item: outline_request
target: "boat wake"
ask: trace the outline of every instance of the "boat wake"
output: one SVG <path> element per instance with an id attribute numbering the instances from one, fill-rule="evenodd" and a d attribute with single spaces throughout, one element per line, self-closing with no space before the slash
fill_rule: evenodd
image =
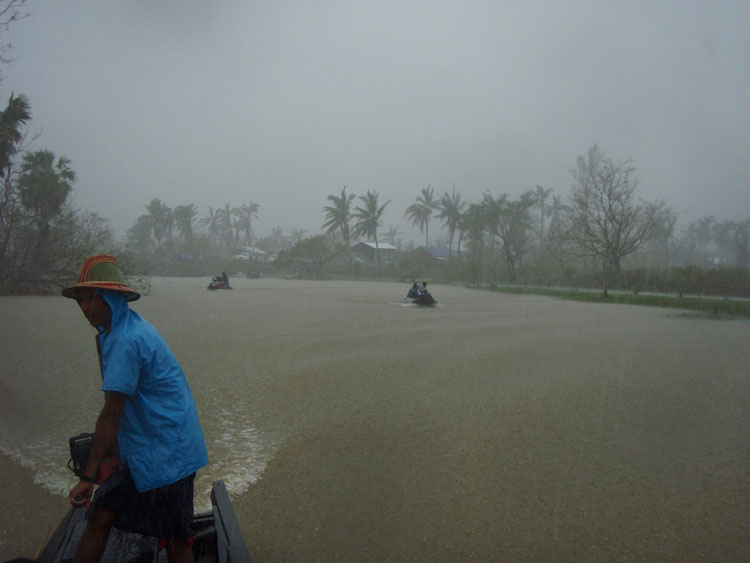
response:
<path id="1" fill-rule="evenodd" d="M 209 465 L 198 472 L 195 485 L 195 511 L 210 509 L 210 492 L 213 481 L 222 480 L 231 496 L 235 497 L 245 492 L 263 473 L 268 463 L 272 458 L 277 448 L 276 442 L 263 435 L 253 424 L 246 411 L 246 405 L 216 407 L 213 417 L 207 418 L 203 414 L 202 419 L 209 457 Z"/>
<path id="2" fill-rule="evenodd" d="M 69 456 L 66 448 L 67 444 L 52 444 L 42 441 L 37 441 L 17 447 L 12 447 L 0 441 L 0 453 L 8 457 L 15 464 L 30 471 L 34 484 L 42 487 L 54 495 L 67 496 L 70 489 L 75 483 L 73 475 L 64 465 Z"/>
<path id="3" fill-rule="evenodd" d="M 242 412 L 239 406 L 218 408 L 214 417 L 203 417 L 202 421 L 209 457 L 209 465 L 198 471 L 195 483 L 195 512 L 211 510 L 210 493 L 213 481 L 222 480 L 232 497 L 242 494 L 260 477 L 277 449 L 276 442 L 270 440 L 254 427 L 248 415 Z M 66 497 L 77 481 L 74 474 L 65 466 L 70 456 L 66 439 L 38 440 L 15 445 L 8 444 L 7 440 L 0 439 L 0 453 L 8 459 L 10 463 L 23 469 L 19 474 L 31 474 L 34 484 L 57 496 Z"/>

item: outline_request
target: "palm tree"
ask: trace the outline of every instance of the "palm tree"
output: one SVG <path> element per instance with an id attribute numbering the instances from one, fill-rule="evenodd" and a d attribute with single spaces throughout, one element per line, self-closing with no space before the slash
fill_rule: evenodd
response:
<path id="1" fill-rule="evenodd" d="M 543 188 L 541 185 L 537 185 L 535 193 L 536 199 L 536 205 L 539 209 L 540 213 L 540 218 L 539 241 L 541 247 L 543 245 L 544 235 L 544 224 L 545 212 L 547 207 L 545 201 L 552 192 L 552 190 Z"/>
<path id="2" fill-rule="evenodd" d="M 10 96 L 6 109 L 0 113 L 0 175 L 7 178 L 10 174 L 10 169 L 12 158 L 19 150 L 19 145 L 22 141 L 24 136 L 23 127 L 27 121 L 31 119 L 31 110 L 29 102 L 26 96 L 22 94 L 18 96 Z"/>
<path id="3" fill-rule="evenodd" d="M 192 204 L 176 206 L 174 210 L 173 215 L 179 235 L 183 238 L 185 245 L 185 251 L 193 255 L 193 223 L 198 213 L 196 206 Z"/>
<path id="4" fill-rule="evenodd" d="M 132 247 L 143 253 L 151 253 L 153 242 L 152 235 L 152 224 L 150 215 L 140 215 L 137 219 L 134 225 L 128 229 L 126 236 L 126 240 L 129 247 Z"/>
<path id="5" fill-rule="evenodd" d="M 70 166 L 71 160 L 61 156 L 55 161 L 55 156 L 50 150 L 40 150 L 24 155 L 18 181 L 21 201 L 25 207 L 35 212 L 40 229 L 40 233 L 48 233 L 49 221 L 59 213 L 72 190 L 72 184 L 76 179 L 76 175 Z"/>
<path id="6" fill-rule="evenodd" d="M 208 233 L 213 246 L 216 247 L 217 239 L 221 225 L 221 210 L 214 211 L 210 205 L 209 208 L 209 213 L 204 215 L 199 222 L 203 226 L 207 226 Z"/>
<path id="7" fill-rule="evenodd" d="M 350 228 L 349 224 L 351 217 L 350 209 L 352 200 L 356 197 L 354 194 L 347 195 L 345 192 L 346 186 L 343 187 L 340 198 L 332 194 L 327 197 L 333 204 L 323 208 L 325 215 L 325 220 L 323 227 L 327 234 L 340 231 L 346 247 L 348 251 L 350 245 Z"/>
<path id="8" fill-rule="evenodd" d="M 230 203 L 226 203 L 224 208 L 216 211 L 219 217 L 221 239 L 223 243 L 225 255 L 231 255 L 231 250 L 234 239 L 234 232 L 231 218 L 232 216 L 232 208 Z"/>
<path id="9" fill-rule="evenodd" d="M 378 200 L 379 196 L 378 192 L 368 190 L 366 196 L 358 196 L 363 203 L 363 207 L 355 206 L 355 211 L 352 215 L 356 220 L 353 230 L 353 234 L 359 237 L 363 236 L 372 237 L 376 246 L 376 262 L 379 262 L 379 246 L 377 236 L 377 229 L 381 225 L 382 215 L 386 206 L 391 202 L 389 200 L 379 207 Z"/>
<path id="10" fill-rule="evenodd" d="M 551 202 L 548 208 L 550 220 L 547 231 L 546 244 L 547 249 L 552 251 L 552 254 L 561 260 L 564 254 L 565 232 L 566 227 L 565 218 L 570 208 L 564 204 L 561 196 L 553 195 Z"/>
<path id="11" fill-rule="evenodd" d="M 237 221 L 235 224 L 238 230 L 244 233 L 244 243 L 246 247 L 251 243 L 251 236 L 253 232 L 252 225 L 252 218 L 258 219 L 258 212 L 260 205 L 251 201 L 248 204 L 244 204 L 237 208 L 233 208 L 233 214 L 237 217 Z"/>
<path id="12" fill-rule="evenodd" d="M 434 190 L 429 186 L 421 191 L 421 195 L 416 198 L 416 202 L 407 208 L 405 215 L 413 225 L 418 226 L 421 232 L 425 232 L 426 240 L 425 246 L 429 248 L 429 223 L 433 210 L 438 209 L 438 202 L 434 200 Z"/>
<path id="13" fill-rule="evenodd" d="M 507 195 L 503 194 L 496 199 L 488 192 L 486 192 L 481 203 L 482 214 L 481 212 L 482 229 L 490 235 L 490 255 L 494 254 L 495 243 L 500 232 L 500 226 L 504 207 L 507 203 Z"/>
<path id="14" fill-rule="evenodd" d="M 167 232 L 171 230 L 170 222 L 171 218 L 171 210 L 157 198 L 153 198 L 149 204 L 144 206 L 148 213 L 149 218 L 153 235 L 157 243 L 157 250 L 162 251 L 162 240 Z"/>
<path id="15" fill-rule="evenodd" d="M 167 249 L 174 249 L 174 237 L 173 237 L 175 226 L 175 220 L 173 210 L 165 204 L 162 211 L 162 219 L 167 241 Z"/>
<path id="16" fill-rule="evenodd" d="M 475 266 L 475 279 L 474 281 L 478 283 L 480 275 L 480 264 L 484 261 L 485 247 L 484 225 L 485 219 L 485 213 L 482 203 L 470 203 L 466 211 L 461 214 L 460 227 L 461 236 L 466 238 L 469 248 L 471 260 Z"/>
<path id="17" fill-rule="evenodd" d="M 449 235 L 449 258 L 452 254 L 452 248 L 455 232 L 459 229 L 462 212 L 466 205 L 466 202 L 462 201 L 460 194 L 456 193 L 454 185 L 452 195 L 445 191 L 438 204 L 439 213 L 437 215 L 438 218 L 443 219 L 444 226 L 448 229 Z M 460 239 L 459 241 L 459 250 L 460 248 Z"/>

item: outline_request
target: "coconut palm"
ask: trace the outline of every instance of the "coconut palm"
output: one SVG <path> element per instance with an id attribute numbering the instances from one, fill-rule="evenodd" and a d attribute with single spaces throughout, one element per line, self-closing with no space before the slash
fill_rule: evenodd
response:
<path id="1" fill-rule="evenodd" d="M 350 245 L 350 235 L 351 203 L 355 196 L 354 194 L 346 194 L 346 186 L 343 187 L 340 197 L 333 195 L 326 196 L 333 204 L 322 208 L 325 213 L 325 221 L 323 226 L 327 234 L 340 231 L 346 247 L 348 249 Z"/>
<path id="2" fill-rule="evenodd" d="M 421 195 L 416 198 L 416 202 L 407 208 L 405 215 L 413 225 L 418 226 L 421 232 L 425 233 L 426 248 L 429 246 L 429 223 L 433 210 L 438 209 L 438 203 L 434 198 L 434 190 L 429 186 L 421 191 Z"/>
<path id="3" fill-rule="evenodd" d="M 152 227 L 150 215 L 140 215 L 137 219 L 134 225 L 127 230 L 126 239 L 128 246 L 134 248 L 143 253 L 151 253 L 153 243 L 152 234 Z"/>
<path id="4" fill-rule="evenodd" d="M 210 205 L 208 214 L 204 214 L 200 221 L 200 225 L 207 227 L 208 233 L 213 246 L 216 247 L 218 237 L 221 226 L 221 210 L 214 211 Z"/>
<path id="5" fill-rule="evenodd" d="M 382 215 L 385 208 L 392 200 L 389 200 L 380 206 L 378 200 L 379 196 L 378 192 L 368 190 L 365 196 L 358 196 L 363 203 L 362 207 L 356 206 L 352 216 L 356 221 L 353 230 L 353 234 L 358 237 L 366 236 L 370 237 L 374 240 L 376 248 L 376 262 L 379 262 L 379 245 L 377 235 L 377 229 L 381 225 Z"/>
<path id="6" fill-rule="evenodd" d="M 247 204 L 244 204 L 239 207 L 232 210 L 233 213 L 237 219 L 235 226 L 238 230 L 238 231 L 243 233 L 243 239 L 246 246 L 250 244 L 253 231 L 252 226 L 252 218 L 258 219 L 258 212 L 260 205 L 251 201 Z"/>
<path id="7" fill-rule="evenodd" d="M 17 96 L 10 96 L 6 109 L 0 113 L 0 174 L 4 177 L 8 177 L 10 173 L 10 168 L 13 156 L 19 151 L 19 147 L 24 137 L 23 127 L 31 118 L 31 110 L 30 105 L 26 96 L 22 94 Z"/>
<path id="8" fill-rule="evenodd" d="M 153 198 L 149 204 L 144 206 L 148 213 L 149 218 L 153 235 L 157 243 L 157 250 L 162 251 L 162 241 L 171 229 L 170 223 L 171 219 L 171 210 L 157 198 Z"/>
<path id="9" fill-rule="evenodd" d="M 462 201 L 460 194 L 456 194 L 455 185 L 451 194 L 445 192 L 438 203 L 439 212 L 436 216 L 442 220 L 449 233 L 449 257 L 452 253 L 453 240 L 456 232 L 459 228 L 462 213 L 467 203 Z M 460 237 L 459 239 L 459 250 L 460 248 Z"/>
<path id="10" fill-rule="evenodd" d="M 462 238 L 466 238 L 470 252 L 475 262 L 483 257 L 485 245 L 484 227 L 485 219 L 484 206 L 480 203 L 471 203 L 466 210 L 462 213 L 459 227 Z"/>
<path id="11" fill-rule="evenodd" d="M 167 249 L 174 249 L 174 238 L 175 220 L 174 216 L 173 209 L 169 207 L 165 204 L 163 207 L 162 216 L 163 225 L 167 243 Z"/>
<path id="12" fill-rule="evenodd" d="M 224 208 L 216 211 L 219 216 L 219 230 L 221 241 L 223 244 L 225 256 L 231 255 L 231 249 L 235 238 L 232 223 L 232 208 L 230 203 L 226 203 Z"/>
<path id="13" fill-rule="evenodd" d="M 184 242 L 186 252 L 193 254 L 193 223 L 198 213 L 196 206 L 192 204 L 176 206 L 173 212 L 174 221 L 179 234 L 182 238 Z"/>
<path id="14" fill-rule="evenodd" d="M 18 181 L 21 201 L 25 207 L 34 211 L 40 228 L 40 232 L 48 230 L 49 221 L 59 213 L 72 190 L 72 185 L 77 176 L 70 166 L 71 160 L 61 156 L 55 162 L 55 155 L 49 150 L 40 150 L 25 154 L 22 161 L 20 175 Z"/>

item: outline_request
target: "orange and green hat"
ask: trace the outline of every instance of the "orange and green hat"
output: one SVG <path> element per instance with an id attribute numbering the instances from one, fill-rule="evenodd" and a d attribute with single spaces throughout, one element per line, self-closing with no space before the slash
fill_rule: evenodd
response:
<path id="1" fill-rule="evenodd" d="M 125 283 L 123 274 L 118 262 L 115 257 L 105 254 L 98 254 L 86 258 L 81 268 L 76 284 L 62 289 L 62 295 L 69 298 L 75 298 L 77 289 L 88 288 L 96 288 L 117 291 L 124 293 L 128 301 L 133 301 L 140 298 L 140 294 L 133 290 Z"/>

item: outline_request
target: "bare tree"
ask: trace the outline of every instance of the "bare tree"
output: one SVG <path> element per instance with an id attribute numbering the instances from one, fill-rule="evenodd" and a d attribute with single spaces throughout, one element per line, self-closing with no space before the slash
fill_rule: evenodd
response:
<path id="1" fill-rule="evenodd" d="M 330 235 L 316 235 L 307 238 L 297 243 L 290 249 L 279 252 L 278 257 L 275 263 L 277 268 L 292 274 L 296 277 L 315 279 L 323 279 L 330 263 L 337 255 L 336 247 Z"/>
<path id="2" fill-rule="evenodd" d="M 539 208 L 540 216 L 539 239 L 540 248 L 544 243 L 544 225 L 545 213 L 547 210 L 546 200 L 553 191 L 550 189 L 545 189 L 542 185 L 537 185 L 535 191 L 536 201 L 535 205 Z"/>
<path id="3" fill-rule="evenodd" d="M 509 200 L 508 195 L 502 195 L 496 199 L 491 194 L 486 193 L 481 204 L 484 218 L 484 229 L 490 234 L 493 248 L 495 238 L 499 240 L 500 248 L 509 282 L 514 282 L 518 268 L 529 249 L 534 236 L 532 227 L 530 210 L 535 204 L 534 193 L 526 192 L 516 201 Z"/>
<path id="4" fill-rule="evenodd" d="M 17 22 L 31 14 L 25 11 L 26 0 L 0 0 L 0 36 L 9 31 L 11 24 Z M 0 63 L 7 64 L 14 60 L 8 57 L 8 53 L 12 47 L 11 43 L 6 43 L 0 40 Z M 0 70 L 0 83 L 4 76 Z"/>
<path id="5" fill-rule="evenodd" d="M 635 194 L 638 182 L 632 161 L 618 162 L 606 158 L 604 151 L 595 144 L 585 156 L 578 156 L 575 168 L 570 171 L 574 181 L 571 191 L 569 215 L 570 224 L 569 239 L 583 256 L 597 257 L 602 260 L 606 294 L 609 274 L 620 272 L 623 258 L 634 252 L 652 237 L 656 224 L 674 212 L 663 202 L 653 202 L 637 201 Z"/>
<path id="6" fill-rule="evenodd" d="M 750 264 L 750 219 L 746 219 L 735 223 L 732 233 L 732 238 L 734 242 L 737 259 L 737 266 L 746 270 Z"/>

